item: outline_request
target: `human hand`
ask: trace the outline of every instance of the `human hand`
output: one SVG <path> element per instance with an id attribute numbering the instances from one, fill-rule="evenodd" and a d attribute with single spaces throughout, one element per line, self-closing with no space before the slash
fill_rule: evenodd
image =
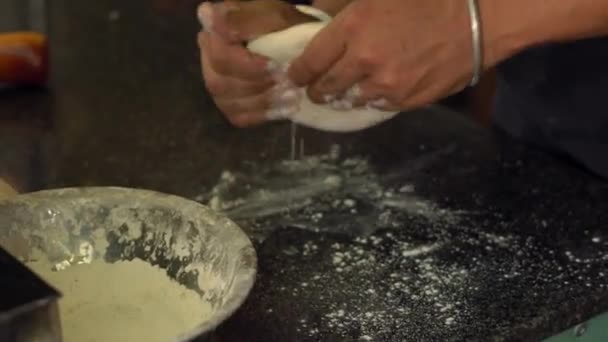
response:
<path id="1" fill-rule="evenodd" d="M 297 108 L 297 91 L 287 79 L 285 71 L 265 57 L 251 53 L 243 44 L 255 37 L 315 19 L 303 14 L 287 3 L 277 0 L 256 0 L 247 2 L 229 1 L 218 3 L 205 2 L 199 7 L 198 14 L 204 29 L 198 36 L 201 58 L 203 78 L 207 88 L 217 106 L 226 116 L 232 124 L 242 127 L 285 116 Z"/>
<path id="2" fill-rule="evenodd" d="M 366 104 L 383 110 L 400 111 L 422 106 L 457 92 L 467 85 L 472 75 L 472 45 L 469 14 L 466 1 L 418 0 L 359 0 L 353 2 L 338 14 L 331 23 L 315 36 L 301 56 L 292 62 L 289 71 L 290 79 L 299 86 L 308 86 L 308 96 L 316 103 L 351 101 L 357 106 Z M 495 64 L 509 53 L 492 49 L 493 31 L 485 29 L 484 66 Z M 483 17 L 485 7 L 488 2 L 484 2 L 481 9 Z"/>

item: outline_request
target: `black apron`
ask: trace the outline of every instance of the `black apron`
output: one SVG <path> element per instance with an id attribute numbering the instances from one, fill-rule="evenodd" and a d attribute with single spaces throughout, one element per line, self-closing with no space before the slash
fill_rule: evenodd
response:
<path id="1" fill-rule="evenodd" d="M 498 82 L 494 113 L 494 123 L 511 135 L 532 144 L 539 145 L 570 157 L 595 174 L 608 178 L 608 38 L 598 38 L 566 44 L 559 44 L 533 48 L 518 55 L 501 64 L 498 68 Z"/>

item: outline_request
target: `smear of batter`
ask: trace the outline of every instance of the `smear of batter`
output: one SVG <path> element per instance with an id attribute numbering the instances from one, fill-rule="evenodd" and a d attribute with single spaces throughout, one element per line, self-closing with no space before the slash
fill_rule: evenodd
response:
<path id="1" fill-rule="evenodd" d="M 111 264 L 99 260 L 90 264 L 76 265 L 62 271 L 52 271 L 50 263 L 39 261 L 28 263 L 29 267 L 44 279 L 63 293 L 63 297 L 59 303 L 64 342 L 82 342 L 133 341 L 162 342 L 175 341 L 177 337 L 191 330 L 212 316 L 212 310 L 210 303 L 206 302 L 195 292 L 170 279 L 163 270 L 138 259 L 131 261 L 122 261 Z"/>

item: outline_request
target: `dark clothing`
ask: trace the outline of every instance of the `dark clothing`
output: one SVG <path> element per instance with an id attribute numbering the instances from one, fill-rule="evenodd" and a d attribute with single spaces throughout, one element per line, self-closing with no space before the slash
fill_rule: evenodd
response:
<path id="1" fill-rule="evenodd" d="M 570 156 L 596 174 L 608 179 L 608 37 L 563 44 L 546 46 L 530 49 L 510 59 L 498 67 L 498 86 L 494 111 L 494 120 L 497 125 L 515 137 Z"/>

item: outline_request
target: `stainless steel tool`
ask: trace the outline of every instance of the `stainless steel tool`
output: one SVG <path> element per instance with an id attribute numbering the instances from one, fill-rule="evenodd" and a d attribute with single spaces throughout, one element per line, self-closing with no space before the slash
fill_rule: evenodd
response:
<path id="1" fill-rule="evenodd" d="M 0 294 L 0 341 L 7 342 L 61 342 L 61 329 L 57 302 L 60 296 L 59 292 L 50 286 L 36 275 L 10 254 L 0 247 Z"/>

